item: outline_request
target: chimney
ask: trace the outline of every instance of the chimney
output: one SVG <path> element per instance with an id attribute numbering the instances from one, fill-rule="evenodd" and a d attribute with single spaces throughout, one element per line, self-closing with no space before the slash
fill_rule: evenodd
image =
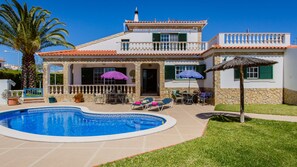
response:
<path id="1" fill-rule="evenodd" d="M 138 14 L 138 10 L 136 6 L 134 18 L 134 22 L 138 22 L 139 21 Z"/>

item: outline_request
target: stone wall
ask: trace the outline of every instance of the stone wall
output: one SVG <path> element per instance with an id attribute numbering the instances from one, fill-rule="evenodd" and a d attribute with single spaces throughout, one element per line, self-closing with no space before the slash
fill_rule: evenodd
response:
<path id="1" fill-rule="evenodd" d="M 48 97 L 55 97 L 58 103 L 59 102 L 74 102 L 74 95 L 70 94 L 57 94 L 55 95 L 51 95 L 45 96 L 45 101 L 48 102 Z M 84 101 L 87 102 L 94 102 L 94 95 L 88 94 L 84 94 L 83 97 L 84 97 Z"/>
<path id="2" fill-rule="evenodd" d="M 292 90 L 284 88 L 284 103 L 288 104 L 292 104 L 297 105 L 297 91 Z"/>
<path id="3" fill-rule="evenodd" d="M 244 93 L 245 95 L 245 103 L 248 104 L 282 104 L 283 100 L 283 89 L 279 88 L 264 89 L 258 88 L 247 88 Z M 219 89 L 216 91 L 215 98 L 215 104 L 239 104 L 240 102 L 240 93 L 239 89 L 235 88 L 229 89 L 230 88 L 226 89 Z"/>

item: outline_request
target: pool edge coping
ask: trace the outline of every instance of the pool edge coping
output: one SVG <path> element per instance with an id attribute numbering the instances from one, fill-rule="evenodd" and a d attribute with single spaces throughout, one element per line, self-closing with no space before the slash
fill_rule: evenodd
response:
<path id="1" fill-rule="evenodd" d="M 138 112 L 131 111 L 127 112 L 109 112 L 93 111 L 91 110 L 87 107 L 82 106 L 66 105 L 59 105 L 55 106 L 42 106 L 34 107 L 20 108 L 1 111 L 0 112 L 1 113 L 9 112 L 17 110 L 27 109 L 46 108 L 69 107 L 80 108 L 81 112 L 93 114 L 142 114 L 155 116 L 160 117 L 166 120 L 166 121 L 163 125 L 153 128 L 139 131 L 135 132 L 131 132 L 119 134 L 109 135 L 98 136 L 86 137 L 70 137 L 54 136 L 50 136 L 34 134 L 19 131 L 8 128 L 0 125 L 0 134 L 5 136 L 29 141 L 40 142 L 63 143 L 72 143 L 79 142 L 77 143 L 86 142 L 92 142 L 109 141 L 114 140 L 125 139 L 153 134 L 159 132 L 172 128 L 176 123 L 177 121 L 173 117 L 166 115 L 156 113 Z"/>

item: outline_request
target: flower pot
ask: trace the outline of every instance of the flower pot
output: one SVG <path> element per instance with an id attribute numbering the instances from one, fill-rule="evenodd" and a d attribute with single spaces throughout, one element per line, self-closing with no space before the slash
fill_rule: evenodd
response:
<path id="1" fill-rule="evenodd" d="M 79 99 L 75 99 L 75 101 L 74 99 L 75 103 L 80 103 L 82 101 Z"/>
<path id="2" fill-rule="evenodd" d="M 18 99 L 19 98 L 8 98 L 7 104 L 10 106 L 14 105 L 18 105 L 19 104 Z"/>

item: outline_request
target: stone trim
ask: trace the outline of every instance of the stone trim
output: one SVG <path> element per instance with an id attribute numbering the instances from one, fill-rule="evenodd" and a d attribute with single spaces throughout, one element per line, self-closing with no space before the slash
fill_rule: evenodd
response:
<path id="1" fill-rule="evenodd" d="M 285 88 L 284 89 L 284 103 L 288 104 L 292 104 L 297 105 L 297 91 Z"/>

